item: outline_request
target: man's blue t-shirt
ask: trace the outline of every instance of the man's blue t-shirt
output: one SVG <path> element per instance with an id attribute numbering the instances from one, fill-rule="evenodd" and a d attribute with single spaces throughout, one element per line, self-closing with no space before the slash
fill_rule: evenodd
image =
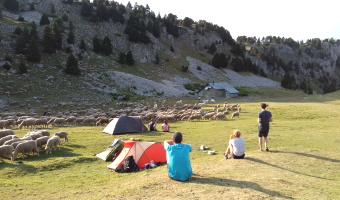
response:
<path id="1" fill-rule="evenodd" d="M 266 110 L 264 110 L 259 113 L 258 114 L 258 118 L 261 118 L 261 124 L 260 122 L 261 127 L 269 128 L 269 122 L 271 121 L 269 121 L 272 116 L 271 112 Z"/>
<path id="2" fill-rule="evenodd" d="M 173 145 L 169 145 L 169 144 L 165 142 L 164 145 L 167 152 L 168 173 L 169 177 L 175 180 L 184 181 L 188 180 L 192 175 L 192 171 L 189 154 L 192 150 L 192 146 L 188 144 L 183 144 L 177 143 Z"/>

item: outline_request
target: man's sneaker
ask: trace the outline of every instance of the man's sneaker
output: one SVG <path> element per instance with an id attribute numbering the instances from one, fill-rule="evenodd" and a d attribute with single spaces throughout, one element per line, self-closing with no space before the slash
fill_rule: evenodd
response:
<path id="1" fill-rule="evenodd" d="M 228 154 L 225 153 L 223 154 L 225 159 L 228 159 Z"/>
<path id="2" fill-rule="evenodd" d="M 267 153 L 269 150 L 267 147 L 266 149 Z"/>

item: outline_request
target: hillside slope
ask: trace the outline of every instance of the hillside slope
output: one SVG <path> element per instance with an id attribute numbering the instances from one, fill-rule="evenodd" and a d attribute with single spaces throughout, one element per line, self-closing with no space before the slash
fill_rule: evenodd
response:
<path id="1" fill-rule="evenodd" d="M 21 1 L 21 12 L 13 12 L 3 9 L 0 26 L 1 34 L 0 65 L 4 65 L 4 57 L 10 55 L 13 59 L 11 70 L 7 71 L 0 67 L 0 108 L 4 110 L 13 109 L 31 109 L 36 108 L 43 109 L 71 105 L 83 106 L 108 104 L 114 101 L 113 96 L 123 96 L 127 94 L 135 96 L 160 97 L 174 97 L 191 95 L 192 91 L 185 89 L 184 84 L 215 82 L 227 82 L 236 87 L 240 86 L 251 87 L 281 87 L 279 82 L 247 72 L 235 73 L 235 60 L 241 57 L 234 53 L 235 46 L 222 41 L 221 36 L 217 32 L 206 30 L 200 33 L 192 28 L 180 27 L 179 36 L 175 37 L 168 33 L 164 25 L 161 26 L 161 34 L 159 38 L 154 37 L 152 33 L 146 32 L 152 43 L 147 44 L 131 42 L 124 30 L 128 19 L 133 11 L 128 9 L 124 15 L 125 23 L 121 24 L 110 21 L 94 23 L 83 18 L 80 13 L 82 8 L 80 3 L 64 4 L 60 1 L 46 0 L 34 0 L 35 11 L 31 11 L 28 6 Z M 338 88 L 339 79 L 336 67 L 337 58 L 340 54 L 340 49 L 337 43 L 323 43 L 321 47 L 331 52 L 323 59 L 316 56 L 319 54 L 326 55 L 325 51 L 317 50 L 312 46 L 301 46 L 300 49 L 309 49 L 309 54 L 305 53 L 299 54 L 297 49 L 286 45 L 269 43 L 267 40 L 260 43 L 252 43 L 238 40 L 240 47 L 250 47 L 244 53 L 244 63 L 246 58 L 250 58 L 257 68 L 269 77 L 280 81 L 288 71 L 297 85 L 307 81 L 308 86 L 313 86 L 314 91 L 320 91 L 323 86 L 331 83 Z M 42 53 L 42 60 L 38 63 L 26 62 L 28 72 L 22 75 L 17 74 L 19 62 L 25 61 L 25 57 L 14 52 L 17 36 L 13 33 L 17 27 L 31 29 L 31 21 L 38 24 L 43 13 L 48 13 L 51 21 L 67 16 L 68 20 L 62 22 L 64 28 L 62 36 L 62 49 L 53 54 Z M 100 40 L 106 36 L 111 40 L 113 52 L 108 56 L 97 54 L 92 51 L 93 39 L 96 35 Z M 217 69 L 211 65 L 213 54 L 208 53 L 208 47 L 213 44 L 216 46 L 216 52 L 223 52 L 228 58 L 228 67 Z M 82 72 L 81 76 L 71 76 L 64 73 L 67 58 L 69 54 L 65 52 L 72 52 L 79 60 L 78 65 Z M 120 53 L 132 52 L 133 57 L 136 62 L 133 66 L 119 64 L 118 60 Z M 67 43 L 67 37 L 71 30 L 71 21 L 75 37 L 75 45 Z M 41 41 L 44 35 L 44 26 L 36 26 Z M 79 48 L 79 43 L 83 39 L 87 47 L 86 51 Z M 319 63 L 316 67 L 303 68 L 310 63 Z M 287 69 L 280 65 L 281 60 L 286 63 L 290 63 Z M 188 71 L 183 72 L 181 66 L 188 66 Z M 25 18 L 24 22 L 18 21 L 19 16 Z M 156 65 L 156 55 L 160 57 Z M 53 6 L 54 14 L 50 13 Z M 312 51 L 314 58 L 310 57 Z M 150 19 L 146 18 L 146 23 Z"/>

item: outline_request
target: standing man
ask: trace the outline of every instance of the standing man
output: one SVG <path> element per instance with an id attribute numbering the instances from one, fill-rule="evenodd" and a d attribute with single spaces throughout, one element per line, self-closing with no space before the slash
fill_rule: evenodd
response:
<path id="1" fill-rule="evenodd" d="M 262 111 L 258 113 L 258 124 L 259 122 L 258 131 L 259 143 L 260 151 L 263 151 L 262 144 L 262 138 L 263 136 L 264 140 L 266 151 L 269 151 L 268 144 L 268 140 L 269 126 L 269 122 L 271 122 L 273 121 L 271 112 L 270 112 L 266 110 L 267 104 L 265 103 L 261 103 L 261 107 Z"/>
<path id="2" fill-rule="evenodd" d="M 179 132 L 175 132 L 173 135 L 172 140 L 168 140 L 164 141 L 164 146 L 167 153 L 168 174 L 170 178 L 176 180 L 181 181 L 185 181 L 189 179 L 192 175 L 192 171 L 189 154 L 192 150 L 192 146 L 188 144 L 182 144 L 183 138 L 182 139 L 182 134 Z"/>

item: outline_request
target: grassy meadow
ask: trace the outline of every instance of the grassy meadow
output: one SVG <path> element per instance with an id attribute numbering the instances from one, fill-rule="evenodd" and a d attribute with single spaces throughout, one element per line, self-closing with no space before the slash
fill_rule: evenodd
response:
<path id="1" fill-rule="evenodd" d="M 181 199 L 264 199 L 340 199 L 340 135 L 339 131 L 340 113 L 340 92 L 326 95 L 306 95 L 286 90 L 266 90 L 252 91 L 258 96 L 226 100 L 218 100 L 217 104 L 227 101 L 231 104 L 238 103 L 243 107 L 239 118 L 218 121 L 170 122 L 171 132 L 178 131 L 183 132 L 184 142 L 192 145 L 191 162 L 194 174 L 188 182 L 177 182 L 168 178 L 166 165 L 135 173 L 118 173 L 110 172 L 106 166 L 110 164 L 94 156 L 106 147 L 116 138 L 127 140 L 131 138 L 140 138 L 146 141 L 162 142 L 171 138 L 172 133 L 151 132 L 117 135 L 110 135 L 102 132 L 104 127 L 80 127 L 67 126 L 47 129 L 52 133 L 66 130 L 69 134 L 69 143 L 62 143 L 61 150 L 47 155 L 42 152 L 40 156 L 31 156 L 11 162 L 7 159 L 0 161 L 0 199 Z M 268 110 L 272 112 L 274 120 L 271 125 L 269 136 L 269 144 L 270 152 L 259 152 L 257 133 L 257 114 L 260 110 L 259 104 L 263 101 L 269 104 Z M 225 160 L 222 155 L 226 149 L 230 135 L 234 129 L 240 129 L 246 141 L 246 158 L 242 160 Z M 208 146 L 212 150 L 218 151 L 216 155 L 207 154 L 198 148 L 202 145 Z M 16 135 L 21 137 L 30 130 L 15 130 Z M 203 109 L 211 109 L 214 104 L 210 104 Z M 261 94 L 268 97 L 260 98 Z"/>

